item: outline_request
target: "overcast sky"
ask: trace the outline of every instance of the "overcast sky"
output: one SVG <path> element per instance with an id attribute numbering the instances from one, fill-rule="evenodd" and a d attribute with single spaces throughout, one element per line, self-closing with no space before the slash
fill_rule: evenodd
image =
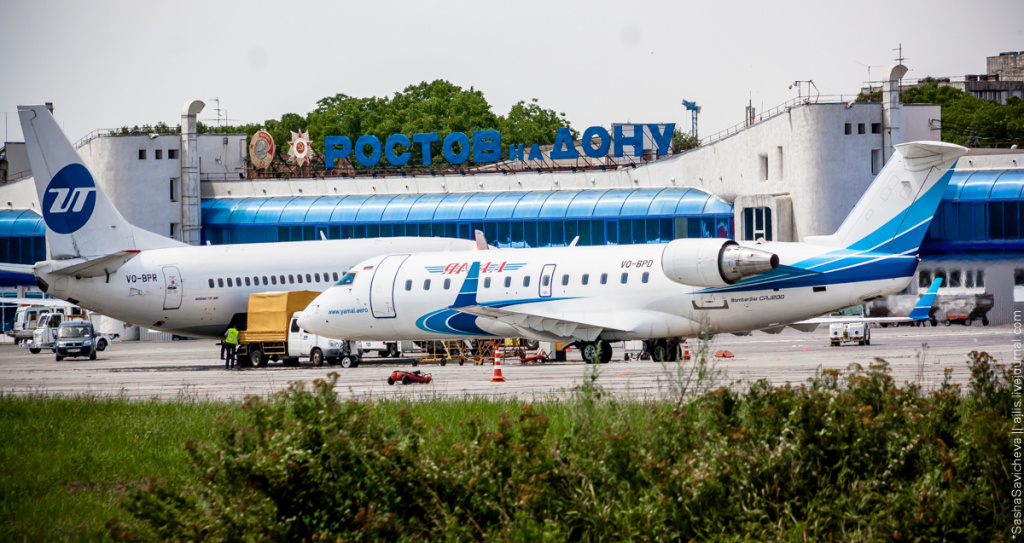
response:
<path id="1" fill-rule="evenodd" d="M 481 2 L 205 1 L 103 1 L 5 0 L 0 8 L 0 108 L 6 115 L 6 141 L 23 140 L 15 106 L 54 101 L 56 117 L 73 143 L 95 129 L 165 122 L 177 126 L 184 102 L 198 98 L 208 103 L 199 120 L 215 123 L 215 97 L 234 124 L 264 121 L 290 112 L 305 115 L 326 95 L 386 96 L 425 80 L 443 79 L 483 91 L 496 114 L 505 115 L 516 101 L 537 98 L 542 106 L 564 113 L 576 129 L 619 122 L 675 122 L 688 131 L 691 115 L 679 104 L 684 97 L 701 105 L 701 138 L 741 122 L 749 99 L 760 112 L 797 96 L 796 80 L 813 80 L 822 95 L 855 95 L 865 81 L 878 79 L 902 46 L 910 79 L 985 73 L 985 58 L 1006 51 L 1024 51 L 1024 2 L 1017 0 L 863 0 L 856 2 L 760 0 L 690 2 L 558 1 Z"/>

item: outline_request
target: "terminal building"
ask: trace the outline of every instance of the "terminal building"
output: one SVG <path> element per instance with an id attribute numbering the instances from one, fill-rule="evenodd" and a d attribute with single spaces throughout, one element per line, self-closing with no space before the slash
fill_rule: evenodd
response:
<path id="1" fill-rule="evenodd" d="M 566 246 L 578 237 L 579 245 L 658 243 L 684 237 L 726 237 L 741 240 L 794 241 L 835 231 L 891 154 L 892 146 L 905 141 L 940 140 L 940 106 L 899 104 L 898 86 L 907 68 L 897 65 L 888 70 L 881 103 L 854 102 L 854 97 L 803 97 L 749 118 L 740 125 L 706 139 L 695 149 L 664 157 L 625 162 L 560 163 L 547 168 L 504 166 L 483 171 L 444 173 L 404 170 L 358 172 L 348 167 L 344 176 L 324 171 L 281 177 L 253 176 L 244 134 L 196 134 L 188 129 L 203 104 L 187 103 L 182 114 L 186 134 L 121 135 L 115 131 L 97 133 L 78 143 L 79 153 L 127 220 L 145 229 L 192 243 L 224 244 L 393 236 L 451 236 L 471 239 L 473 230 L 482 230 L 490 243 L 499 247 Z M 996 324 L 1011 322 L 1013 311 L 1024 311 L 1024 232 L 1020 227 L 1024 196 L 1024 154 L 1016 150 L 974 149 L 959 162 L 923 246 L 918 276 L 905 293 L 913 296 L 937 277 L 945 278 L 939 297 L 985 295 L 993 300 L 986 319 Z M 44 229 L 22 144 L 7 143 L 0 165 L 0 205 L 0 262 L 33 263 L 45 255 Z M 0 277 L 0 289 L 12 295 L 35 288 L 23 277 Z"/>

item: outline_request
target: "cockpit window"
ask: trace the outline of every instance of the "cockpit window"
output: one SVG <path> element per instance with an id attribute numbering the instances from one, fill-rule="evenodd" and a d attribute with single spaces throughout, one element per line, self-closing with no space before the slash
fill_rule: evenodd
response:
<path id="1" fill-rule="evenodd" d="M 341 279 L 337 283 L 337 285 L 348 285 L 353 283 L 355 276 L 355 272 L 349 272 L 344 274 Z"/>

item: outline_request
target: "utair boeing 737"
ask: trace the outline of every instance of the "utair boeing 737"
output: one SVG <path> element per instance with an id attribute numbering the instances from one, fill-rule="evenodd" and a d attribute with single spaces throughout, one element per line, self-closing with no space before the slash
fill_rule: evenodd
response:
<path id="1" fill-rule="evenodd" d="M 541 340 L 577 342 L 586 360 L 610 360 L 609 341 L 643 339 L 656 360 L 672 359 L 680 339 L 725 332 L 740 333 L 794 323 L 903 290 L 916 272 L 918 249 L 952 174 L 951 167 L 968 149 L 939 142 L 897 144 L 894 154 L 835 234 L 807 238 L 802 242 L 739 243 L 725 239 L 679 239 L 663 244 L 491 250 L 472 252 L 382 255 L 362 262 L 310 304 L 298 324 L 309 331 L 333 337 L 422 340 L 475 337 L 527 337 Z"/>
<path id="2" fill-rule="evenodd" d="M 356 263 L 372 256 L 397 252 L 463 250 L 477 246 L 473 241 L 441 238 L 402 237 L 358 240 L 333 240 L 206 246 L 189 246 L 130 225 L 102 191 L 45 106 L 21 106 L 19 114 L 46 229 L 46 239 L 52 260 L 37 262 L 33 269 L 37 284 L 46 293 L 107 316 L 133 324 L 192 337 L 221 337 L 232 321 L 246 313 L 249 294 L 260 292 L 302 290 L 323 291 Z"/>

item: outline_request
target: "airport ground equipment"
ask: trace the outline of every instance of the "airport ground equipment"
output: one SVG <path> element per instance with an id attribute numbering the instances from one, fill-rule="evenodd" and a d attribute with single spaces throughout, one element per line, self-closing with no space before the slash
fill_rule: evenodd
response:
<path id="1" fill-rule="evenodd" d="M 831 324 L 829 329 L 831 346 L 838 346 L 844 343 L 856 342 L 860 345 L 870 345 L 870 328 L 868 323 L 862 322 L 856 322 L 854 323 L 835 323 Z"/>
<path id="2" fill-rule="evenodd" d="M 414 359 L 412 363 L 415 366 L 421 363 L 431 363 L 436 362 L 444 366 L 450 361 L 456 362 L 461 366 L 469 359 L 478 360 L 480 355 L 473 350 L 472 345 L 462 340 L 440 340 L 436 341 L 419 342 L 423 345 L 426 354 L 423 358 Z"/>
<path id="3" fill-rule="evenodd" d="M 321 366 L 324 362 L 337 363 L 344 367 L 356 367 L 359 362 L 358 354 L 351 354 L 346 341 L 325 338 L 304 330 L 296 324 L 301 312 L 318 293 L 310 291 L 260 293 L 250 295 L 245 330 L 240 331 L 238 348 L 236 354 L 243 364 L 262 368 L 272 360 L 281 360 L 287 366 L 297 366 L 301 357 L 308 357 L 315 366 Z"/>
<path id="4" fill-rule="evenodd" d="M 20 307 L 16 310 L 11 329 L 6 332 L 8 336 L 12 337 L 16 344 L 31 340 L 34 332 L 38 326 L 40 317 L 50 313 L 58 313 L 66 315 L 74 313 L 76 308 L 70 307 L 56 307 L 40 305 L 33 305 L 29 306 Z"/>
<path id="5" fill-rule="evenodd" d="M 44 349 L 53 349 L 56 339 L 56 335 L 59 327 L 63 322 L 74 321 L 87 321 L 88 317 L 84 315 L 74 314 L 66 314 L 58 312 L 52 312 L 41 315 L 38 320 L 37 325 L 33 332 L 31 340 L 21 342 L 21 348 L 27 348 L 33 354 L 38 354 Z"/>
<path id="6" fill-rule="evenodd" d="M 983 326 L 989 324 L 987 314 L 992 308 L 994 304 L 994 296 L 990 294 L 965 294 L 963 295 L 944 295 L 938 297 L 937 302 L 939 309 L 939 314 L 944 315 L 942 319 L 947 326 L 956 323 L 970 326 L 974 320 L 980 320 Z"/>

